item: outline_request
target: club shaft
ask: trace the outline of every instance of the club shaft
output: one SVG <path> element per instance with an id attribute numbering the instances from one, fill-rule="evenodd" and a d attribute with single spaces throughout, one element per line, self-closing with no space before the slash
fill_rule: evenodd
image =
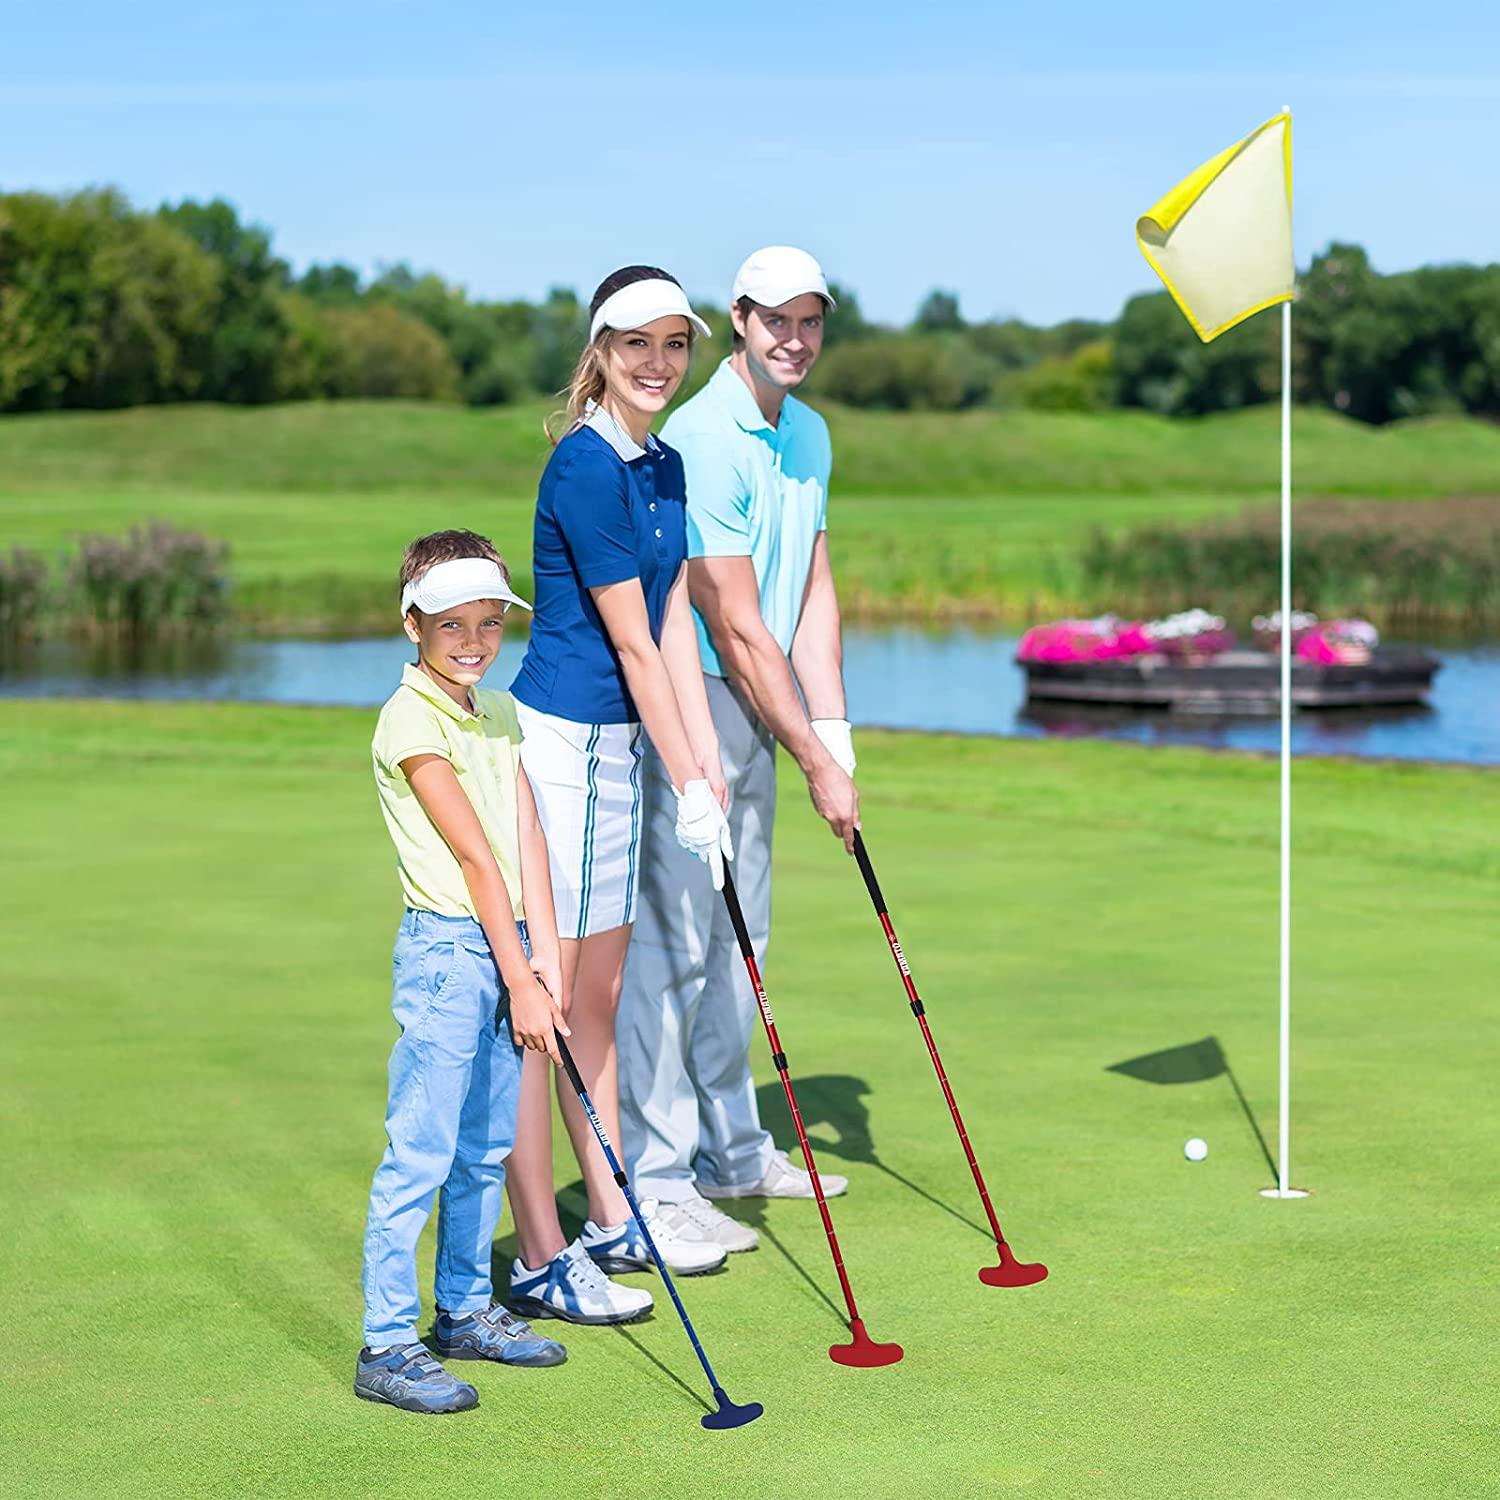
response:
<path id="1" fill-rule="evenodd" d="M 782 1086 L 814 1192 L 851 1325 L 860 1321 L 854 1296 L 803 1120 L 790 1077 L 787 1062 L 731 875 L 726 868 L 723 896 L 737 939 L 771 1048 L 772 1058 Z"/>
<path id="2" fill-rule="evenodd" d="M 856 830 L 854 841 L 855 856 L 907 995 L 909 1004 L 920 1028 L 961 1143 L 973 1178 L 998 1247 L 1005 1244 L 1002 1230 L 929 1025 L 923 1005 L 891 919 L 860 831 Z"/>
<path id="3" fill-rule="evenodd" d="M 671 1277 L 658 1251 L 619 1159 L 597 1113 L 566 1042 L 560 1033 L 554 1032 L 563 1065 L 582 1107 L 590 1122 L 610 1170 L 627 1201 L 694 1350 L 720 1406 L 724 1404 L 723 1393 Z"/>

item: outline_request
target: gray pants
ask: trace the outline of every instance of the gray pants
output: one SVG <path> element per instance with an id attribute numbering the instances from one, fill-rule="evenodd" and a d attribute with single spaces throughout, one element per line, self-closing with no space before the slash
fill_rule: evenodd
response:
<path id="1" fill-rule="evenodd" d="M 645 756 L 640 890 L 635 931 L 628 951 L 616 1028 L 622 1133 L 626 1166 L 637 1194 L 677 1203 L 696 1195 L 695 1178 L 723 1186 L 750 1186 L 760 1180 L 771 1162 L 772 1140 L 760 1124 L 748 1054 L 759 1011 L 722 897 L 712 886 L 706 865 L 679 847 L 674 834 L 676 803 L 665 768 L 653 749 Z M 731 801 L 729 819 L 736 857 L 731 868 L 756 955 L 763 965 L 770 920 L 770 855 L 775 806 L 775 740 L 723 678 L 705 678 Z"/>

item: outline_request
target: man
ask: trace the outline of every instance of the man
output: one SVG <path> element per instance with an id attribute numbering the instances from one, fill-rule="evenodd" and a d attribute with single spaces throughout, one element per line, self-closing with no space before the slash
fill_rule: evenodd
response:
<path id="1" fill-rule="evenodd" d="M 777 741 L 797 760 L 815 808 L 849 850 L 858 820 L 855 763 L 845 705 L 839 613 L 824 530 L 831 450 L 825 421 L 794 396 L 818 357 L 832 300 L 819 264 L 802 250 L 771 246 L 748 257 L 731 291 L 734 350 L 703 389 L 668 420 L 662 438 L 682 454 L 687 478 L 688 580 L 725 783 L 736 858 L 733 873 L 755 950 L 763 956 L 769 932 Z M 673 837 L 674 797 L 660 759 L 652 755 L 645 769 L 641 889 L 636 931 L 628 954 L 617 1026 L 622 1126 L 628 1166 L 638 1193 L 678 1205 L 711 1238 L 732 1252 L 754 1249 L 759 1236 L 706 1201 L 751 1197 L 812 1197 L 810 1176 L 776 1147 L 760 1123 L 747 1053 L 758 1021 L 756 1003 L 723 902 Z M 846 1178 L 822 1174 L 828 1195 L 845 1192 Z"/>

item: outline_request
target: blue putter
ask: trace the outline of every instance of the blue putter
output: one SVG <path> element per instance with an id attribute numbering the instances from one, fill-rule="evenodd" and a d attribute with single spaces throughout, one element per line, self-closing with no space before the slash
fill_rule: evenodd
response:
<path id="1" fill-rule="evenodd" d="M 740 1404 L 733 1403 L 718 1382 L 668 1271 L 655 1245 L 625 1173 L 592 1103 L 566 1042 L 560 1033 L 554 1033 L 564 1068 L 595 1133 L 608 1165 L 627 1202 L 706 1376 L 717 1408 L 700 1419 L 703 1428 L 718 1430 L 743 1426 L 762 1416 L 764 1408 L 759 1402 Z"/>

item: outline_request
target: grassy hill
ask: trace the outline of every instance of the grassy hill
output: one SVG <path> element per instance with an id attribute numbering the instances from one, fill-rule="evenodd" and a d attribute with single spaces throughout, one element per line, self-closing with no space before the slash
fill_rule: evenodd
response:
<path id="1" fill-rule="evenodd" d="M 200 405 L 0 418 L 0 491 L 111 487 L 227 490 L 440 490 L 510 495 L 531 494 L 548 449 L 541 427 L 548 408 L 540 403 L 479 410 L 433 403 L 349 401 L 256 408 Z M 1279 481 L 1279 413 L 1262 407 L 1200 419 L 1166 419 L 1140 411 L 1090 415 L 982 410 L 960 413 L 878 413 L 824 405 L 834 438 L 839 495 L 1162 494 L 1188 492 L 1257 495 L 1274 492 Z M 1374 428 L 1310 407 L 1294 413 L 1295 482 L 1302 493 L 1411 497 L 1491 492 L 1500 487 L 1500 427 L 1461 417 L 1428 418 Z"/>
<path id="2" fill-rule="evenodd" d="M 536 479 L 546 457 L 542 404 L 487 410 L 404 402 L 344 402 L 250 408 L 199 405 L 0 419 L 0 539 L 57 553 L 84 531 L 115 531 L 156 516 L 230 541 L 239 609 L 248 626 L 263 630 L 368 629 L 389 621 L 391 579 L 400 546 L 423 529 L 462 524 L 490 533 L 525 577 Z M 1080 541 L 1096 525 L 1118 530 L 1146 523 L 1184 524 L 1275 499 L 1279 473 L 1278 414 L 1263 408 L 1188 422 L 1127 411 L 1090 416 L 1020 412 L 886 414 L 827 408 L 836 450 L 830 538 L 846 601 L 853 614 L 915 617 L 1016 617 L 1101 603 L 1085 597 L 1074 558 Z M 1295 415 L 1296 484 L 1299 495 L 1421 498 L 1500 491 L 1500 428 L 1460 418 L 1427 419 L 1375 430 L 1311 408 Z"/>

